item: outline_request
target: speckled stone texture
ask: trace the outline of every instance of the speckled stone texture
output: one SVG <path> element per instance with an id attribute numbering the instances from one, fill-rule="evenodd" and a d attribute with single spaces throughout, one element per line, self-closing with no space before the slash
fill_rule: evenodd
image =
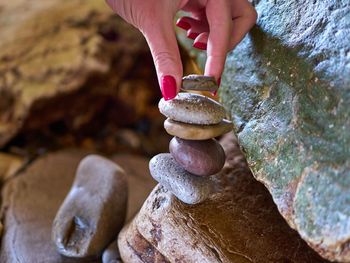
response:
<path id="1" fill-rule="evenodd" d="M 212 124 L 216 124 L 220 122 L 225 118 L 226 114 L 224 107 L 217 102 L 210 98 L 202 95 L 190 93 L 179 93 L 174 99 L 166 101 L 162 98 L 159 103 L 159 109 L 162 114 L 169 118 L 173 120 L 182 122 L 186 123 L 208 125 Z"/>
<path id="2" fill-rule="evenodd" d="M 249 164 L 254 176 L 268 188 L 280 212 L 291 226 L 322 256 L 331 260 L 350 262 L 350 97 L 350 1 L 279 1 L 261 0 L 255 2 L 259 15 L 258 24 L 236 49 L 229 54 L 222 79 L 220 96 L 225 106 L 230 110 L 239 142 L 243 148 Z"/>
<path id="3" fill-rule="evenodd" d="M 212 125 L 202 125 L 190 124 L 174 121 L 168 118 L 164 122 L 164 127 L 168 134 L 184 139 L 191 140 L 206 140 L 212 138 L 217 137 L 229 132 L 233 130 L 233 123 L 227 120 L 222 120 L 220 123 Z"/>
<path id="4" fill-rule="evenodd" d="M 152 158 L 149 164 L 150 172 L 152 176 L 155 180 L 161 184 L 166 188 L 179 199 L 183 202 L 187 204 L 196 204 L 202 202 L 209 197 L 212 191 L 212 184 L 211 180 L 206 177 L 198 176 L 192 174 L 188 172 L 177 163 L 170 153 L 163 153 L 157 155 Z"/>

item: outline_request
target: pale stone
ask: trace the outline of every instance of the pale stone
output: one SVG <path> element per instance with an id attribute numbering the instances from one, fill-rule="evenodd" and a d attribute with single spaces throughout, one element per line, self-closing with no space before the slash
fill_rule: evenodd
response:
<path id="1" fill-rule="evenodd" d="M 182 122 L 187 123 L 207 125 L 216 124 L 221 122 L 226 116 L 226 112 L 223 106 L 214 100 L 208 97 L 202 95 L 191 93 L 179 93 L 174 99 L 166 101 L 162 98 L 159 103 L 159 109 L 162 114 L 169 118 L 173 120 Z"/>
<path id="2" fill-rule="evenodd" d="M 212 125 L 203 125 L 189 124 L 175 121 L 168 118 L 164 123 L 164 127 L 168 134 L 184 139 L 191 140 L 205 140 L 217 137 L 229 132 L 233 130 L 232 122 L 224 119 L 220 123 Z"/>

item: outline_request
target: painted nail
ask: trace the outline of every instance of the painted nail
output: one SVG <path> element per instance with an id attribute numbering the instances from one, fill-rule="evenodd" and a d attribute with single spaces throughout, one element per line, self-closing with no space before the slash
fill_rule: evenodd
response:
<path id="1" fill-rule="evenodd" d="M 176 95 L 176 89 L 177 91 L 176 85 L 176 81 L 174 77 L 169 75 L 165 75 L 167 76 L 163 76 L 161 80 L 161 88 L 162 94 L 164 98 L 166 101 L 169 100 L 173 99 Z"/>
<path id="2" fill-rule="evenodd" d="M 191 25 L 188 23 L 184 21 L 180 20 L 179 19 L 176 23 L 176 27 L 177 26 L 185 30 L 187 30 L 191 28 Z"/>
<path id="3" fill-rule="evenodd" d="M 198 49 L 205 50 L 207 49 L 207 44 L 202 42 L 196 42 L 193 44 L 193 48 L 194 47 Z"/>
<path id="4" fill-rule="evenodd" d="M 191 32 L 187 34 L 187 37 L 191 39 L 195 39 L 199 34 L 194 32 Z"/>

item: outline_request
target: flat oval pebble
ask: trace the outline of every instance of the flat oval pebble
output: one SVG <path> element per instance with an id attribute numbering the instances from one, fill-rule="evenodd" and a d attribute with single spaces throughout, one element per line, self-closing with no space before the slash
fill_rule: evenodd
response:
<path id="1" fill-rule="evenodd" d="M 199 75 L 192 74 L 187 76 L 183 77 L 182 82 L 182 89 L 185 90 L 205 91 L 215 92 L 218 88 L 217 82 L 216 81 L 214 77 Z"/>
<path id="2" fill-rule="evenodd" d="M 207 125 L 220 123 L 225 116 L 226 112 L 223 106 L 214 100 L 202 95 L 190 93 L 179 93 L 174 99 L 166 101 L 162 98 L 159 103 L 159 109 L 162 114 L 171 119 L 177 121 L 193 124 L 198 124 Z"/>
<path id="3" fill-rule="evenodd" d="M 206 140 L 212 138 L 214 138 L 229 132 L 232 131 L 233 126 L 232 122 L 223 119 L 220 123 L 212 125 L 202 125 L 190 124 L 174 121 L 168 118 L 164 123 L 164 127 L 168 134 L 184 139 L 191 140 Z"/>
<path id="4" fill-rule="evenodd" d="M 190 140 L 186 140 L 175 137 L 170 141 L 169 148 L 170 152 L 176 161 L 187 171 L 193 174 L 201 176 L 207 176 L 215 174 L 221 170 L 225 162 L 225 153 L 221 145 L 214 139 L 205 140 L 201 141 Z"/>
<path id="5" fill-rule="evenodd" d="M 203 177 L 194 175 L 188 172 L 179 165 L 175 160 L 173 156 L 169 153 L 163 153 L 155 156 L 150 160 L 149 166 L 152 177 L 158 182 L 166 188 L 180 200 L 187 204 L 196 204 L 201 202 L 208 198 L 212 190 L 212 181 L 207 177 Z"/>

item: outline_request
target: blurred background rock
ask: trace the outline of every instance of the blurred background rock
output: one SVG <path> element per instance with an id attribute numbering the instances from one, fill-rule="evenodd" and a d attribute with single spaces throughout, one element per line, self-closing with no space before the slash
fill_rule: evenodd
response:
<path id="1" fill-rule="evenodd" d="M 52 150 L 70 147 L 76 147 L 99 151 L 110 155 L 120 151 L 150 155 L 167 149 L 169 138 L 163 130 L 163 117 L 158 113 L 157 103 L 161 96 L 152 60 L 147 45 L 139 31 L 124 22 L 110 11 L 103 1 L 51 1 L 0 1 L 0 146 L 3 151 L 30 157 Z M 186 68 L 194 66 L 188 61 Z"/>

